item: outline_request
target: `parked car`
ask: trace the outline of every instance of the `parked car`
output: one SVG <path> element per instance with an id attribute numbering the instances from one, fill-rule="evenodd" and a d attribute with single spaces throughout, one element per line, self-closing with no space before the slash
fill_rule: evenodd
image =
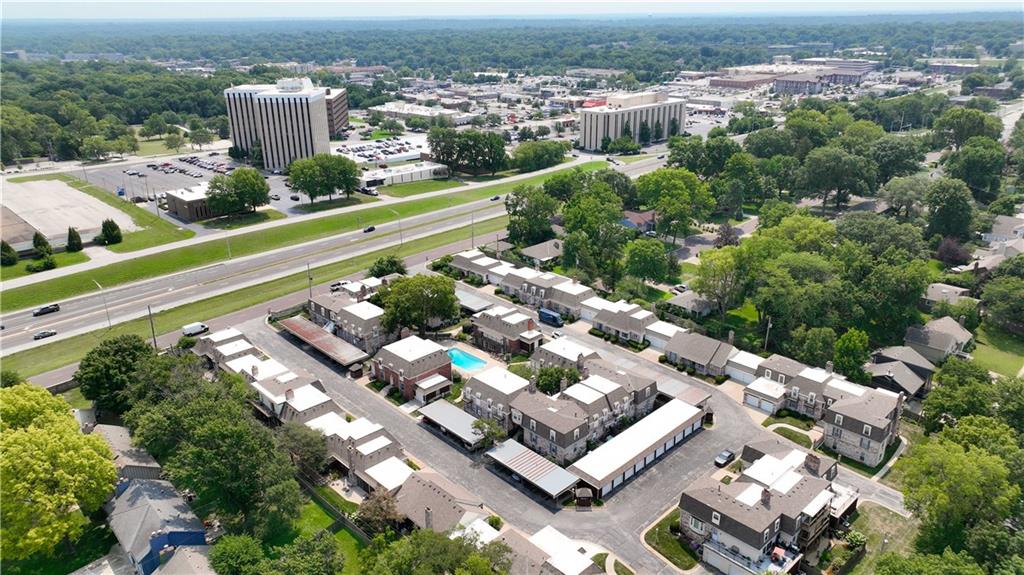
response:
<path id="1" fill-rule="evenodd" d="M 38 332 L 33 335 L 33 340 L 38 340 L 43 339 L 57 335 L 57 332 L 54 330 L 44 330 L 39 332 Z"/>
<path id="2" fill-rule="evenodd" d="M 300 199 L 300 198 L 297 194 L 293 194 L 288 197 L 293 201 L 299 201 Z"/>
<path id="3" fill-rule="evenodd" d="M 195 322 L 186 325 L 182 327 L 182 334 L 185 336 L 195 336 L 209 331 L 209 327 L 205 324 L 200 322 Z"/>
<path id="4" fill-rule="evenodd" d="M 281 199 L 280 195 L 276 194 L 271 194 L 270 197 L 273 200 L 279 200 Z"/>
<path id="5" fill-rule="evenodd" d="M 37 317 L 40 316 L 60 311 L 60 305 L 55 303 L 56 304 L 50 304 L 37 308 L 33 312 L 33 316 Z"/>
<path id="6" fill-rule="evenodd" d="M 363 232 L 365 233 L 369 233 L 375 231 L 375 226 L 371 225 L 364 228 Z"/>
<path id="7" fill-rule="evenodd" d="M 724 450 L 718 454 L 714 461 L 715 466 L 721 468 L 725 467 L 736 459 L 736 455 L 733 451 L 729 450 Z"/>
<path id="8" fill-rule="evenodd" d="M 563 337 L 564 334 L 560 331 L 556 330 L 552 332 L 552 338 L 556 339 L 559 338 Z"/>
<path id="9" fill-rule="evenodd" d="M 653 238 L 657 237 L 657 232 L 653 230 L 649 230 L 644 233 L 645 236 Z"/>
<path id="10" fill-rule="evenodd" d="M 674 286 L 673 285 L 672 291 L 676 293 L 681 294 L 687 291 L 689 287 L 685 284 L 678 284 Z"/>
<path id="11" fill-rule="evenodd" d="M 657 156 L 657 159 L 665 159 L 666 156 L 663 154 Z"/>
<path id="12" fill-rule="evenodd" d="M 330 287 L 330 291 L 335 292 L 341 290 L 342 287 L 346 285 L 351 282 L 348 280 L 342 280 L 331 283 L 329 287 Z"/>

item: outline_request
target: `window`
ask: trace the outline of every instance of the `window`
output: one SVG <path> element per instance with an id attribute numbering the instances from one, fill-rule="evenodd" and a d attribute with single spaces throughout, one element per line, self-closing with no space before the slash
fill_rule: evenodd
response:
<path id="1" fill-rule="evenodd" d="M 815 403 L 816 398 L 816 394 L 812 392 L 808 394 L 808 403 L 813 404 Z"/>
<path id="2" fill-rule="evenodd" d="M 785 376 L 782 374 L 778 374 L 777 379 L 779 383 L 784 384 L 785 384 Z"/>
<path id="3" fill-rule="evenodd" d="M 793 386 L 790 390 L 790 397 L 795 399 L 799 397 L 799 387 L 798 387 Z"/>
<path id="4" fill-rule="evenodd" d="M 651 392 L 651 388 L 649 387 L 645 389 L 645 397 L 650 397 Z"/>
<path id="5" fill-rule="evenodd" d="M 720 524 L 720 520 L 721 518 L 719 513 L 714 511 L 712 513 L 712 519 L 711 519 L 713 524 L 718 525 Z"/>
<path id="6" fill-rule="evenodd" d="M 700 533 L 704 533 L 705 524 L 694 516 L 690 516 L 689 523 L 690 529 L 695 532 Z"/>
<path id="7" fill-rule="evenodd" d="M 835 416 L 834 421 L 836 425 L 842 425 L 843 423 L 843 416 L 839 414 L 835 414 Z"/>
<path id="8" fill-rule="evenodd" d="M 861 439 L 860 437 L 860 447 L 867 450 L 870 450 L 871 448 L 872 443 L 870 439 L 862 437 Z"/>
<path id="9" fill-rule="evenodd" d="M 580 431 L 578 427 L 577 429 L 574 430 L 574 434 L 573 435 L 574 441 L 578 440 L 579 438 Z"/>
<path id="10" fill-rule="evenodd" d="M 556 441 L 556 432 L 553 430 L 549 430 L 549 439 L 552 443 Z"/>
<path id="11" fill-rule="evenodd" d="M 763 533 L 763 542 L 767 542 L 769 538 L 770 530 L 771 529 L 766 529 Z"/>
<path id="12" fill-rule="evenodd" d="M 781 520 L 782 519 L 776 519 L 774 523 L 774 531 L 777 532 L 780 530 Z"/>
<path id="13" fill-rule="evenodd" d="M 872 427 L 869 425 L 864 425 L 863 428 L 863 435 L 867 436 L 871 436 L 872 432 Z"/>
<path id="14" fill-rule="evenodd" d="M 772 371 L 768 369 L 766 369 L 764 373 L 764 377 L 768 379 L 771 379 L 772 375 Z"/>
<path id="15" fill-rule="evenodd" d="M 842 429 L 838 427 L 832 427 L 832 431 L 831 435 L 838 438 L 842 436 Z"/>
<path id="16" fill-rule="evenodd" d="M 532 419 L 531 418 L 529 426 L 531 431 L 536 431 L 536 421 Z"/>

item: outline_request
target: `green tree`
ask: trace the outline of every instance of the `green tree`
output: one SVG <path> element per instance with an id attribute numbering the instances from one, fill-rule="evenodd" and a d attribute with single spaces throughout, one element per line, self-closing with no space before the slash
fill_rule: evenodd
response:
<path id="1" fill-rule="evenodd" d="M 398 509 L 394 495 L 385 489 L 378 488 L 373 490 L 364 500 L 360 506 L 358 516 L 361 522 L 367 525 L 372 533 L 382 533 L 387 529 L 397 524 L 403 518 Z"/>
<path id="2" fill-rule="evenodd" d="M 397 255 L 393 254 L 389 254 L 376 259 L 367 272 L 370 277 L 380 278 L 392 274 L 405 274 L 407 270 L 403 259 Z"/>
<path id="3" fill-rule="evenodd" d="M 315 534 L 300 536 L 290 544 L 275 548 L 277 558 L 265 560 L 258 571 L 265 575 L 335 575 L 344 569 L 345 557 L 339 547 L 337 541 L 329 531 L 322 531 Z"/>
<path id="4" fill-rule="evenodd" d="M 622 130 L 620 136 L 625 137 L 632 139 L 634 135 L 631 123 L 628 117 L 623 125 Z"/>
<path id="5" fill-rule="evenodd" d="M 982 303 L 986 310 L 986 321 L 1010 333 L 1017 334 L 1024 334 L 1024 279 L 1011 276 L 1004 276 L 994 279 L 985 285 L 982 294 Z"/>
<path id="6" fill-rule="evenodd" d="M 951 107 L 935 120 L 933 128 L 947 143 L 955 148 L 960 148 L 971 138 L 977 136 L 984 136 L 996 140 L 1000 137 L 1002 130 L 1002 122 L 997 118 L 986 114 L 980 110 L 961 107 Z"/>
<path id="7" fill-rule="evenodd" d="M 243 534 L 227 534 L 218 539 L 215 545 L 210 548 L 209 556 L 211 565 L 218 575 L 254 575 L 258 572 L 256 568 L 265 560 L 265 555 L 259 541 L 249 535 Z"/>
<path id="8" fill-rule="evenodd" d="M 5 369 L 5 370 L 0 371 L 0 388 L 5 388 L 20 384 L 24 382 L 24 380 L 18 372 L 14 370 L 9 370 Z"/>
<path id="9" fill-rule="evenodd" d="M 320 171 L 323 190 L 329 198 L 333 198 L 333 194 L 339 191 L 343 192 L 347 197 L 351 197 L 359 183 L 359 170 L 355 162 L 343 156 L 326 153 L 314 155 L 312 159 Z"/>
<path id="10" fill-rule="evenodd" d="M 835 353 L 836 337 L 834 330 L 829 327 L 822 327 L 806 328 L 806 326 L 800 326 L 791 332 L 791 341 L 789 348 L 795 359 L 813 366 L 824 367 L 828 361 L 832 361 Z"/>
<path id="11" fill-rule="evenodd" d="M 717 250 L 703 252 L 696 276 L 692 283 L 693 289 L 700 294 L 714 303 L 723 321 L 727 311 L 737 303 L 742 292 L 743 284 L 743 279 L 738 269 L 736 256 L 738 248 L 730 246 Z"/>
<path id="12" fill-rule="evenodd" d="M 875 570 L 875 575 L 985 575 L 985 570 L 979 566 L 965 553 L 956 553 L 947 549 L 940 555 L 914 553 L 906 556 L 890 553 L 883 555 L 877 564 Z"/>
<path id="13" fill-rule="evenodd" d="M 838 240 L 847 239 L 860 243 L 867 247 L 872 256 L 878 257 L 890 249 L 901 250 L 913 258 L 922 258 L 928 250 L 919 227 L 909 223 L 900 223 L 894 219 L 871 212 L 863 211 L 843 214 L 836 221 L 835 226 Z"/>
<path id="14" fill-rule="evenodd" d="M 49 242 L 41 232 L 37 231 L 33 235 L 32 241 L 35 252 L 39 256 L 43 256 L 52 255 L 53 251 Z"/>
<path id="15" fill-rule="evenodd" d="M 734 155 L 742 151 L 741 146 L 727 136 L 710 137 L 709 133 L 709 138 L 704 144 L 704 157 L 705 161 L 701 175 L 707 178 L 715 176 L 723 171 L 728 161 Z"/>
<path id="16" fill-rule="evenodd" d="M 10 244 L 3 240 L 0 244 L 0 263 L 4 266 L 10 266 L 18 264 L 18 257 L 17 253 Z"/>
<path id="17" fill-rule="evenodd" d="M 866 333 L 853 327 L 836 340 L 834 355 L 835 370 L 846 376 L 853 381 L 864 383 L 868 378 L 862 367 L 870 357 L 869 339 Z"/>
<path id="18" fill-rule="evenodd" d="M 827 117 L 819 111 L 800 108 L 787 113 L 784 132 L 788 133 L 793 144 L 793 155 L 802 160 L 813 150 L 824 146 L 830 137 L 831 131 Z"/>
<path id="19" fill-rule="evenodd" d="M 949 178 L 942 178 L 931 182 L 924 200 L 924 204 L 928 209 L 928 223 L 927 232 L 929 236 L 936 235 L 965 239 L 969 237 L 974 217 L 974 208 L 972 195 L 966 184 L 960 180 Z"/>
<path id="20" fill-rule="evenodd" d="M 847 202 L 851 195 L 869 195 L 875 188 L 875 167 L 870 161 L 835 147 L 823 147 L 811 150 L 807 155 L 798 177 L 805 196 L 821 198 L 823 207 L 827 206 L 829 197 L 833 195 L 836 209 Z"/>
<path id="21" fill-rule="evenodd" d="M 542 367 L 535 373 L 535 382 L 537 390 L 548 395 L 553 395 L 560 392 L 564 388 L 572 385 L 580 381 L 580 374 L 575 368 L 551 367 Z"/>
<path id="22" fill-rule="evenodd" d="M 746 151 L 759 158 L 768 159 L 777 156 L 791 156 L 794 151 L 791 133 L 783 130 L 777 130 L 773 128 L 768 128 L 749 133 L 744 141 L 743 146 Z"/>
<path id="23" fill-rule="evenodd" d="M 232 190 L 241 207 L 255 212 L 258 207 L 269 204 L 270 200 L 270 188 L 265 178 L 255 168 L 240 167 L 233 170 L 229 176 Z"/>
<path id="24" fill-rule="evenodd" d="M 532 245 L 550 239 L 553 235 L 550 218 L 556 214 L 558 209 L 558 201 L 546 193 L 544 189 L 535 186 L 522 185 L 515 187 L 505 200 L 509 221 L 508 226 L 509 240 L 516 245 L 525 246 Z"/>
<path id="25" fill-rule="evenodd" d="M 896 464 L 902 471 L 904 496 L 907 507 L 922 517 L 922 524 L 918 542 L 920 548 L 937 552 L 948 547 L 958 551 L 963 548 L 967 532 L 975 525 L 984 520 L 1000 521 L 1008 516 L 1020 497 L 1020 487 L 1009 482 L 1010 474 L 1004 462 L 998 457 L 979 449 L 968 450 L 954 442 L 937 440 L 916 445 Z"/>
<path id="26" fill-rule="evenodd" d="M 726 204 L 734 214 L 742 213 L 742 205 L 744 201 L 752 199 L 759 203 L 764 200 L 765 185 L 758 169 L 756 160 L 751 154 L 740 152 L 730 156 L 719 179 L 727 183 L 730 189 L 734 189 L 739 203 L 733 201 L 732 205 Z"/>
<path id="27" fill-rule="evenodd" d="M 1006 154 L 1001 144 L 993 139 L 980 136 L 976 136 L 971 138 L 958 149 L 951 154 L 946 163 L 946 170 L 950 176 L 964 181 L 972 191 L 975 199 L 984 202 L 994 200 L 999 191 L 1001 175 L 1006 163 Z"/>
<path id="28" fill-rule="evenodd" d="M 671 137 L 668 143 L 669 156 L 667 164 L 671 167 L 684 168 L 694 173 L 702 173 L 707 161 L 705 151 L 704 142 L 700 136 L 689 136 L 685 137 Z"/>
<path id="29" fill-rule="evenodd" d="M 121 412 L 128 406 L 122 393 L 132 380 L 137 363 L 145 358 L 154 355 L 154 350 L 146 341 L 137 335 L 121 335 L 105 340 L 88 352 L 79 364 L 74 379 L 81 384 L 82 393 L 88 399 L 94 400 L 98 408 Z"/>
<path id="30" fill-rule="evenodd" d="M 919 142 L 912 138 L 891 135 L 887 135 L 872 142 L 869 147 L 866 156 L 872 160 L 877 168 L 878 182 L 883 184 L 895 177 L 911 175 L 918 171 L 924 158 Z"/>
<path id="31" fill-rule="evenodd" d="M 419 274 L 414 276 L 397 279 L 380 292 L 384 311 L 382 326 L 389 332 L 405 327 L 410 328 L 416 327 L 422 337 L 431 323 L 436 320 L 445 321 L 458 317 L 460 307 L 455 294 L 454 281 L 446 276 L 431 276 Z"/>
<path id="32" fill-rule="evenodd" d="M 894 212 L 896 216 L 905 220 L 910 218 L 914 215 L 926 196 L 929 186 L 928 178 L 923 176 L 906 176 L 891 178 L 880 190 L 880 196 Z"/>
<path id="33" fill-rule="evenodd" d="M 381 130 L 390 134 L 401 134 L 404 130 L 402 123 L 396 119 L 392 118 L 387 118 L 379 124 L 378 128 Z"/>
<path id="34" fill-rule="evenodd" d="M 657 214 L 657 227 L 661 232 L 673 235 L 673 244 L 678 237 L 687 235 L 690 231 L 693 222 L 705 221 L 710 215 L 715 205 L 715 201 L 706 185 L 688 170 L 680 168 L 662 168 L 637 178 L 637 191 L 641 204 L 654 208 Z"/>
<path id="35" fill-rule="evenodd" d="M 181 135 L 175 132 L 173 132 L 166 135 L 164 139 L 164 146 L 169 149 L 173 149 L 177 153 L 185 144 L 185 138 Z"/>
<path id="36" fill-rule="evenodd" d="M 417 529 L 406 537 L 387 543 L 383 536 L 369 547 L 365 557 L 363 567 L 366 573 L 407 575 L 450 573 L 454 575 L 489 575 L 493 573 L 507 573 L 511 567 L 511 549 L 497 540 L 481 546 L 471 539 L 462 536 L 451 538 L 446 534 L 427 529 Z"/>
<path id="37" fill-rule="evenodd" d="M 649 125 L 646 121 L 641 121 L 638 136 L 640 141 L 642 145 L 647 145 L 651 142 L 652 136 L 651 129 Z"/>
<path id="38" fill-rule="evenodd" d="M 110 150 L 119 155 L 122 159 L 126 154 L 138 151 L 139 147 L 137 139 L 132 135 L 125 135 L 117 138 L 110 142 Z"/>
<path id="39" fill-rule="evenodd" d="M 550 135 L 551 131 L 550 127 L 546 125 L 541 125 L 536 128 L 535 133 L 538 138 L 542 138 L 546 137 Z"/>
<path id="40" fill-rule="evenodd" d="M 242 210 L 242 203 L 237 194 L 230 176 L 216 174 L 210 180 L 208 186 L 206 198 L 208 207 L 211 213 L 217 215 L 234 213 Z"/>
<path id="41" fill-rule="evenodd" d="M 772 199 L 765 202 L 761 207 L 758 223 L 758 229 L 767 229 L 779 225 L 785 218 L 798 213 L 798 208 L 792 203 Z"/>
<path id="42" fill-rule="evenodd" d="M 458 157 L 458 134 L 454 128 L 445 128 L 435 127 L 430 129 L 427 139 L 433 160 L 447 166 L 451 173 L 455 173 L 459 168 Z"/>
<path id="43" fill-rule="evenodd" d="M 406 128 L 412 131 L 426 131 L 430 129 L 430 124 L 428 120 L 420 117 L 409 117 L 404 121 Z"/>
<path id="44" fill-rule="evenodd" d="M 148 138 L 162 135 L 168 132 L 169 126 L 160 115 L 153 113 L 146 119 L 140 132 L 143 137 Z"/>
<path id="45" fill-rule="evenodd" d="M 73 227 L 69 227 L 66 246 L 66 251 L 72 253 L 81 251 L 83 248 L 83 244 L 79 232 Z"/>
<path id="46" fill-rule="evenodd" d="M 114 245 L 122 242 L 123 238 L 122 233 L 117 223 L 112 219 L 105 219 L 101 224 L 101 232 L 97 238 L 99 244 L 106 245 Z"/>
<path id="47" fill-rule="evenodd" d="M 572 170 L 559 171 L 552 174 L 543 182 L 543 191 L 553 198 L 561 202 L 566 202 L 583 189 L 586 183 L 586 174 L 577 168 Z"/>
<path id="48" fill-rule="evenodd" d="M 314 472 L 320 471 L 328 462 L 328 451 L 325 436 L 318 430 L 309 427 L 297 421 L 288 421 L 276 430 L 278 443 L 281 449 L 290 455 L 293 462 L 302 469 Z"/>
<path id="49" fill-rule="evenodd" d="M 5 560 L 24 559 L 37 554 L 49 554 L 62 541 L 74 542 L 81 535 L 85 522 L 83 515 L 98 510 L 107 499 L 118 479 L 110 450 L 102 436 L 82 434 L 69 406 L 62 398 L 34 384 L 0 388 L 0 486 L 4 499 L 0 514 L 3 527 L 0 547 Z"/>
<path id="50" fill-rule="evenodd" d="M 105 158 L 110 152 L 110 144 L 101 136 L 89 136 L 84 139 L 81 146 L 81 153 L 85 158 L 93 160 L 100 160 Z"/>
<path id="51" fill-rule="evenodd" d="M 627 244 L 625 251 L 626 259 L 625 263 L 626 273 L 644 280 L 670 281 L 672 273 L 669 255 L 662 243 L 655 239 L 636 239 Z"/>
<path id="52" fill-rule="evenodd" d="M 475 433 L 481 437 L 481 444 L 483 448 L 488 448 L 502 441 L 507 438 L 507 434 L 494 419 L 486 418 L 482 418 L 474 421 L 472 427 Z"/>
<path id="53" fill-rule="evenodd" d="M 552 141 L 544 141 L 540 142 L 533 141 L 522 143 L 513 150 L 511 165 L 522 172 L 534 171 L 557 165 L 561 162 L 565 154 L 565 150 L 560 142 Z"/>

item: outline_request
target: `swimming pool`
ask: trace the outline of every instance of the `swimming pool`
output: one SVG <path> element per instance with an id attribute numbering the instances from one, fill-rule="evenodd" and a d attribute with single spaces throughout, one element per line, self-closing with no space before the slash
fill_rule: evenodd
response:
<path id="1" fill-rule="evenodd" d="M 456 348 L 451 348 L 447 352 L 455 366 L 465 371 L 471 371 L 480 369 L 486 366 L 487 362 L 473 355 Z"/>

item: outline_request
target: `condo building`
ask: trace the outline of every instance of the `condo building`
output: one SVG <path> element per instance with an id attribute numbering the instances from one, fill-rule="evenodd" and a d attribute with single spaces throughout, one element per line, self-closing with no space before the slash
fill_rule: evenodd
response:
<path id="1" fill-rule="evenodd" d="M 673 125 L 677 133 L 684 131 L 686 115 L 686 101 L 682 99 L 670 98 L 664 93 L 642 92 L 611 95 L 607 97 L 605 105 L 592 108 L 583 108 L 580 113 L 580 147 L 586 150 L 600 150 L 605 137 L 613 140 L 625 135 L 626 127 L 635 142 L 640 142 L 641 125 L 645 123 L 650 130 L 652 142 L 669 138 Z"/>

